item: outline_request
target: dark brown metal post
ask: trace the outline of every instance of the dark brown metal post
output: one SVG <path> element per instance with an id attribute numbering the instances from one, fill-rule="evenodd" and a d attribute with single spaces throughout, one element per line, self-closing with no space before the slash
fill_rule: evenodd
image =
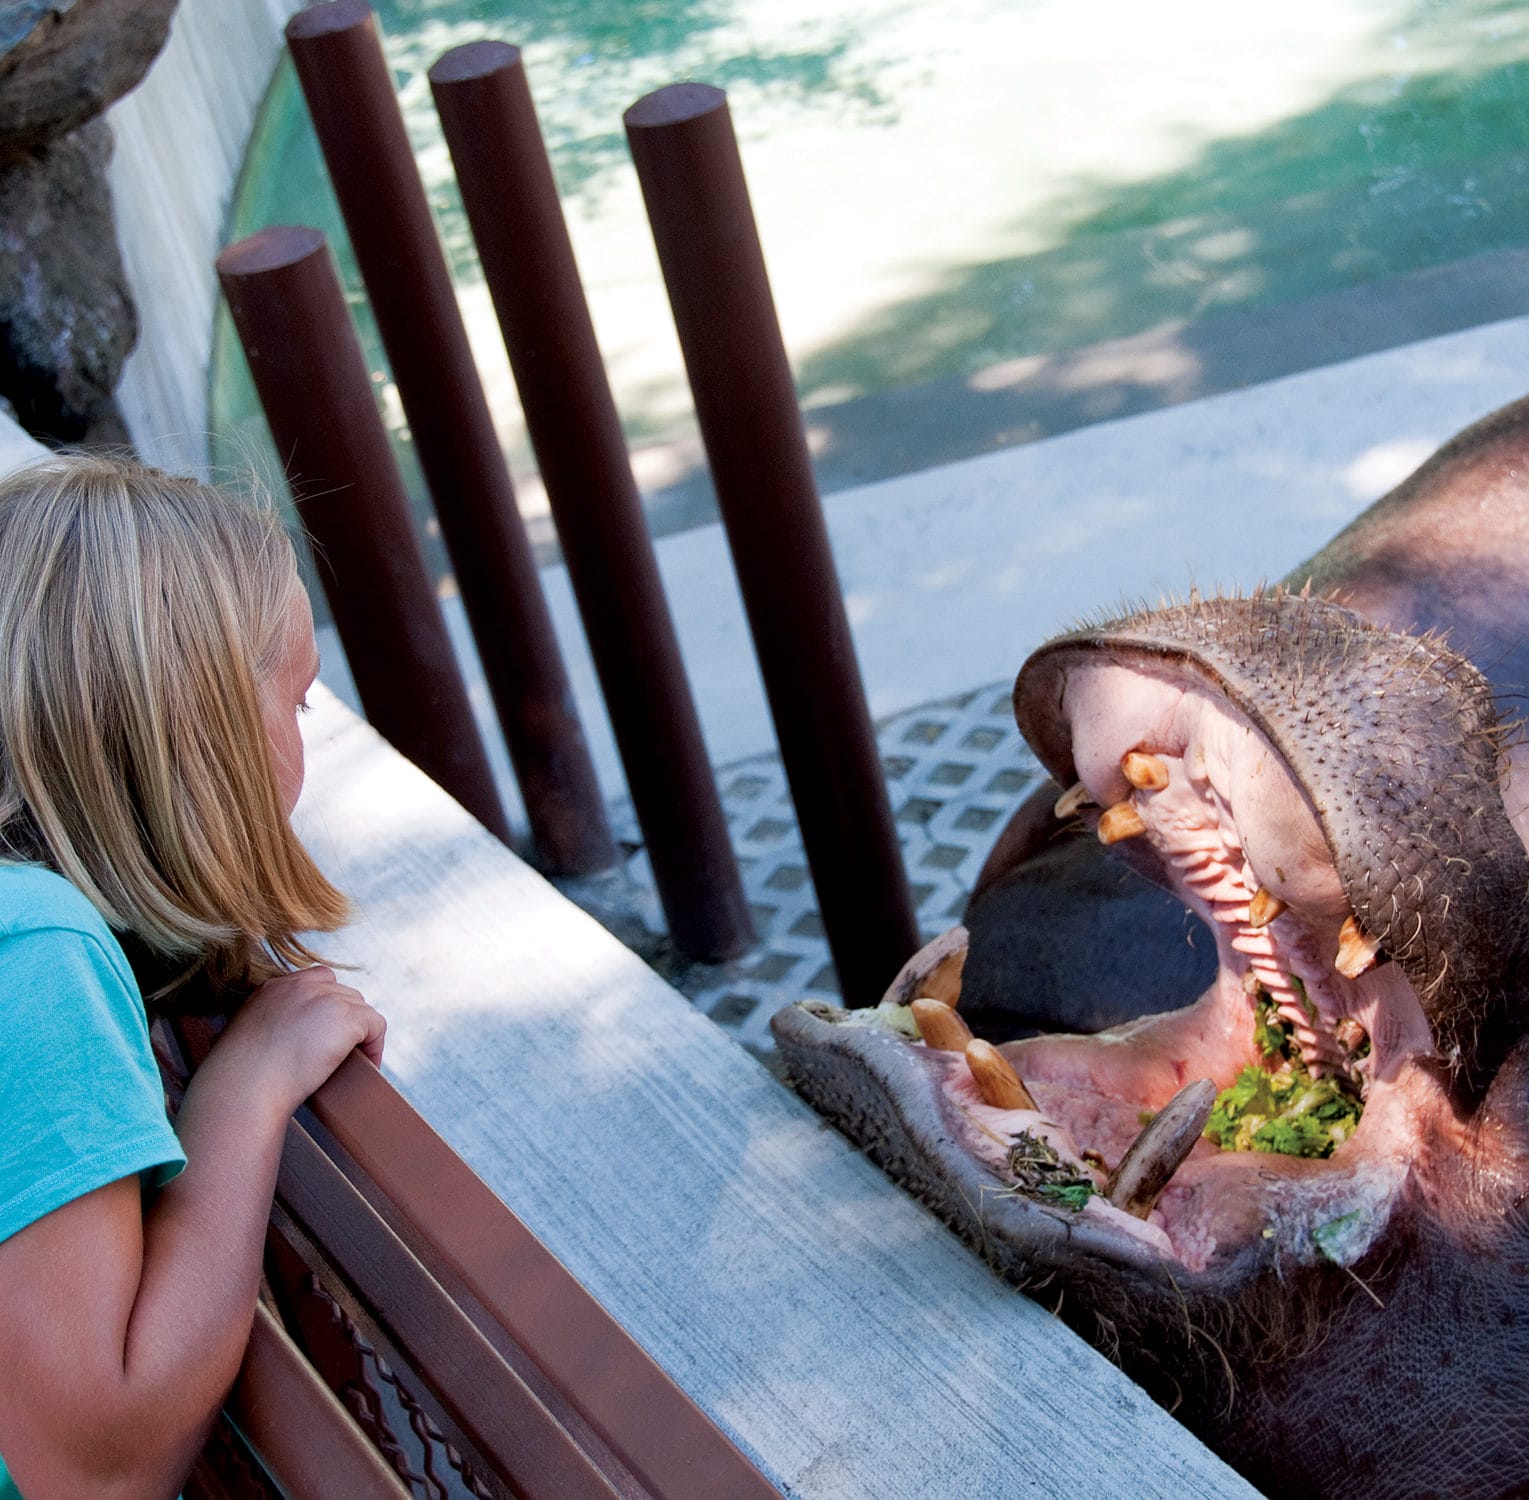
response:
<path id="1" fill-rule="evenodd" d="M 509 829 L 418 542 L 406 497 L 375 402 L 374 392 L 323 234 L 311 228 L 279 227 L 261 231 L 222 251 L 217 271 L 301 517 L 315 544 L 315 560 L 365 712 L 378 731 L 507 843 Z"/>
<path id="2" fill-rule="evenodd" d="M 434 503 L 528 813 L 539 862 L 552 873 L 587 873 L 613 865 L 617 858 L 600 791 L 529 545 L 403 122 L 371 7 L 362 0 L 329 0 L 293 15 L 286 35 Z"/>
<path id="3" fill-rule="evenodd" d="M 873 1003 L 917 944 L 915 918 L 816 485 L 724 92 L 689 82 L 651 93 L 628 109 L 624 119 L 678 331 L 702 432 L 841 989 L 852 1005 Z"/>
<path id="4" fill-rule="evenodd" d="M 682 952 L 704 959 L 732 958 L 752 943 L 752 924 L 652 545 L 518 49 L 502 42 L 482 41 L 452 49 L 434 65 L 429 76 L 488 287 L 492 295 L 557 529 L 671 935 Z"/>

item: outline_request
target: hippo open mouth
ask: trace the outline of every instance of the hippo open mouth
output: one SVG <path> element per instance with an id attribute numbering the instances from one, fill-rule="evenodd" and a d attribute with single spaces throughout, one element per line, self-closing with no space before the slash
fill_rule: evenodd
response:
<path id="1" fill-rule="evenodd" d="M 1523 963 L 1529 867 L 1503 805 L 1504 736 L 1486 679 L 1438 640 L 1387 633 L 1334 604 L 1273 590 L 1251 598 L 1193 601 L 1079 631 L 1051 642 L 1025 664 L 1014 692 L 1019 726 L 1064 792 L 1058 807 L 1197 912 L 1216 939 L 1218 977 L 1194 1006 L 1089 1036 L 1044 1036 L 995 1046 L 972 1038 L 956 1006 L 964 942 L 959 928 L 914 958 L 878 1009 L 853 1013 L 804 1002 L 772 1022 L 788 1071 L 800 1092 L 1017 1281 L 1084 1288 L 1102 1325 L 1143 1297 L 1245 1302 L 1250 1284 L 1284 1287 L 1303 1269 L 1343 1274 L 1357 1285 L 1411 1191 L 1421 1150 L 1460 1148 L 1473 1106 L 1512 1038 L 1510 1003 Z"/>

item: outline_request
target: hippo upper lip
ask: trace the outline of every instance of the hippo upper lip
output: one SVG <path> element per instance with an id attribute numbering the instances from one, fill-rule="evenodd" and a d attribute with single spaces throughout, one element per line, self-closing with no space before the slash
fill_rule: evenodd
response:
<path id="1" fill-rule="evenodd" d="M 1519 1031 L 1509 1007 L 1529 964 L 1529 862 L 1501 801 L 1505 734 L 1489 683 L 1474 666 L 1435 637 L 1407 637 L 1380 629 L 1344 607 L 1275 589 L 1246 598 L 1198 599 L 1156 611 L 1137 613 L 1051 641 L 1027 661 L 1016 682 L 1013 702 L 1021 731 L 1062 787 L 1078 780 L 1071 730 L 1059 708 L 1067 673 L 1095 655 L 1199 681 L 1234 706 L 1277 749 L 1315 813 L 1358 930 L 1404 967 L 1427 1012 L 1437 1046 L 1468 1096 L 1478 1093 Z M 1160 879 L 1150 860 L 1133 850 L 1126 856 L 1147 874 Z"/>

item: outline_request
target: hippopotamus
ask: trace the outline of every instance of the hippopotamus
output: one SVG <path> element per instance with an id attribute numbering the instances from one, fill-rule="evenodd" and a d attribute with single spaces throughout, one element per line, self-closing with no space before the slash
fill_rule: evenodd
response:
<path id="1" fill-rule="evenodd" d="M 963 924 L 912 957 L 879 1006 L 856 1012 L 803 1001 L 772 1021 L 783 1064 L 797 1090 L 990 1261 L 1106 1353 L 1259 1488 L 1276 1497 L 1529 1494 L 1529 759 L 1510 708 L 1529 671 L 1529 399 L 1469 427 L 1281 584 L 1243 596 L 1189 597 L 1085 624 L 1045 644 L 1022 665 L 1014 691 L 1017 724 L 1055 784 L 1021 808 L 990 857 Z M 1060 954 L 1059 973 L 1039 973 L 1035 953 Z"/>

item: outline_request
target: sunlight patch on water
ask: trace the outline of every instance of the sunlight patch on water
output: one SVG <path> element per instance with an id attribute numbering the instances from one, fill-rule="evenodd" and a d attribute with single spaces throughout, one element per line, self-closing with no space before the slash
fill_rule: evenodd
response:
<path id="1" fill-rule="evenodd" d="M 525 443 L 430 100 L 426 69 L 450 47 L 492 36 L 521 45 L 619 405 L 634 441 L 664 440 L 691 428 L 689 392 L 619 116 L 642 93 L 688 76 L 727 88 L 788 350 L 808 407 L 987 369 L 1231 310 L 1276 304 L 1529 241 L 1529 200 L 1515 126 L 1529 100 L 1529 11 L 1475 2 L 1420 7 L 1414 0 L 1294 0 L 1273 9 L 1206 0 L 1079 7 L 1074 0 L 959 0 L 938 8 L 902 0 L 680 0 L 663 8 L 537 4 L 485 20 L 486 4 L 380 0 L 379 14 L 409 126 L 509 448 L 525 462 Z M 275 218 L 325 223 L 327 187 L 317 172 L 280 159 L 265 170 L 291 178 L 265 190 Z M 281 108 L 302 109 L 292 88 Z"/>

